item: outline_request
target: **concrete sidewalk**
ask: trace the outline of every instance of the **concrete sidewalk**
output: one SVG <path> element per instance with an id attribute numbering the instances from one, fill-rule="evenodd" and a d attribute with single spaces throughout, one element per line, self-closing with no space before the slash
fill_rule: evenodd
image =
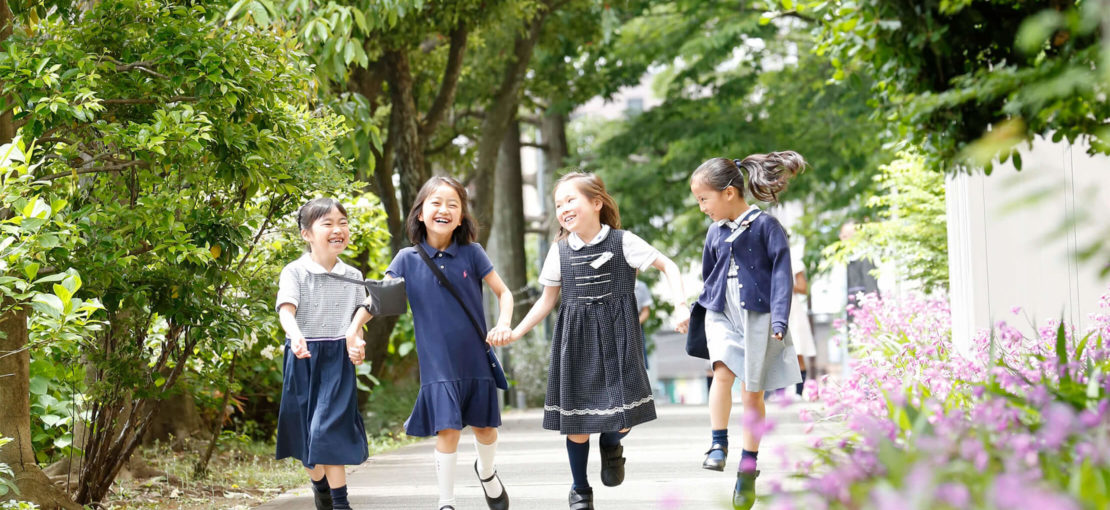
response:
<path id="1" fill-rule="evenodd" d="M 592 437 L 589 474 L 597 509 L 729 509 L 735 470 L 740 457 L 738 417 L 741 407 L 735 404 L 729 438 L 734 444 L 725 473 L 704 470 L 699 466 L 709 445 L 708 409 L 704 406 L 658 406 L 658 420 L 636 427 L 623 442 L 627 459 L 625 483 L 612 489 L 601 484 L 597 436 Z M 541 410 L 509 411 L 503 415 L 497 464 L 514 510 L 565 509 L 571 480 L 563 435 L 541 429 Z M 399 510 L 408 509 L 437 510 L 437 489 L 433 464 L 434 441 L 428 440 L 377 456 L 349 472 L 348 483 L 353 508 L 362 510 L 379 509 Z M 769 494 L 773 482 L 789 490 L 800 490 L 800 482 L 789 478 L 792 473 L 775 454 L 785 449 L 792 461 L 810 457 L 805 449 L 813 439 L 805 434 L 797 413 L 804 407 L 814 408 L 816 403 L 767 403 L 768 416 L 776 425 L 760 447 L 758 494 Z M 487 506 L 472 467 L 475 459 L 472 434 L 464 431 L 459 447 L 456 488 L 457 510 L 485 510 Z M 307 484 L 257 508 L 264 510 L 313 509 L 311 494 Z"/>

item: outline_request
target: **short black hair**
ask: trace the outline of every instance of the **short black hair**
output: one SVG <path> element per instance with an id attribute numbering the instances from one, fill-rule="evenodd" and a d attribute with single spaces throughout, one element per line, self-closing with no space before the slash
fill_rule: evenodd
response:
<path id="1" fill-rule="evenodd" d="M 312 226 L 316 221 L 330 213 L 332 209 L 338 210 L 345 217 L 349 216 L 343 205 L 337 199 L 320 197 L 311 200 L 306 203 L 298 210 L 297 219 L 298 226 L 301 231 L 310 230 Z"/>

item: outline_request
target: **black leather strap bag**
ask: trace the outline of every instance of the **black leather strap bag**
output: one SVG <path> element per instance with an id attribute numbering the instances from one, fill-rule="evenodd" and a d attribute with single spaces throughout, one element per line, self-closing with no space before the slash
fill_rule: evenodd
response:
<path id="1" fill-rule="evenodd" d="M 358 280 L 330 273 L 325 273 L 327 276 L 350 283 L 363 286 L 373 299 L 370 308 L 371 315 L 375 317 L 382 317 L 403 315 L 407 310 L 407 295 L 405 289 L 404 279 L 372 280 Z"/>

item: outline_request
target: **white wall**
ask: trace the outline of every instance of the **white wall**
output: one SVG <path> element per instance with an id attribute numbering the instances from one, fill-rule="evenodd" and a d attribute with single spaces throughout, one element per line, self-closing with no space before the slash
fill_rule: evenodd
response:
<path id="1" fill-rule="evenodd" d="M 956 344 L 964 349 L 976 332 L 1002 320 L 1031 334 L 1030 318 L 1039 326 L 1051 318 L 1061 318 L 1084 329 L 1090 313 L 1097 311 L 1097 300 L 1110 284 L 1110 278 L 1099 278 L 1099 268 L 1107 262 L 1104 255 L 1082 263 L 1076 255 L 1077 250 L 1108 240 L 1101 238 L 1110 224 L 1110 157 L 1086 155 L 1086 145 L 1072 146 L 1037 137 L 1031 148 L 1022 148 L 1023 170 L 1017 171 L 1011 163 L 996 165 L 992 175 L 950 175 L 946 182 L 950 276 L 950 299 L 953 316 L 953 333 Z M 1021 306 L 1022 314 L 1015 316 L 1011 309 Z"/>

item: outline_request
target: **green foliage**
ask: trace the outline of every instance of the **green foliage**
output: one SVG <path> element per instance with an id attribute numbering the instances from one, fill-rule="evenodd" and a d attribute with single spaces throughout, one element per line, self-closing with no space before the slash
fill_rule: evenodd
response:
<path id="1" fill-rule="evenodd" d="M 31 438 L 34 451 L 41 462 L 72 452 L 72 427 L 77 413 L 75 404 L 79 399 L 73 385 L 84 375 L 74 356 L 77 343 L 90 331 L 97 331 L 101 325 L 92 316 L 103 309 L 98 300 L 77 297 L 82 285 L 81 277 L 72 269 L 61 271 L 51 263 L 49 253 L 80 242 L 76 235 L 66 200 L 52 197 L 49 188 L 34 180 L 33 171 L 44 164 L 33 147 L 26 147 L 21 139 L 0 148 L 0 203 L 7 212 L 0 225 L 4 240 L 0 242 L 0 292 L 6 313 L 9 306 L 29 306 L 28 347 L 40 355 L 31 365 L 30 394 L 32 419 Z"/>
<path id="2" fill-rule="evenodd" d="M 989 172 L 993 158 L 1007 160 L 1017 144 L 1038 134 L 1072 142 L 1082 138 L 1091 142 L 1091 153 L 1110 153 L 1110 105 L 1104 100 L 1110 84 L 1110 67 L 1099 29 L 1110 19 L 1110 8 L 1102 1 L 1062 2 L 1049 7 L 1041 3 L 1009 0 L 940 2 L 926 5 L 911 1 L 867 0 L 852 2 L 825 0 L 798 3 L 797 10 L 817 21 L 814 29 L 819 54 L 827 56 L 836 68 L 838 80 L 859 71 L 873 78 L 878 115 L 898 125 L 897 138 L 908 138 L 944 168 L 983 167 Z M 989 128 L 1009 122 L 1010 128 L 1000 133 Z"/>
<path id="3" fill-rule="evenodd" d="M 899 270 L 899 280 L 918 281 L 926 292 L 946 289 L 948 280 L 947 231 L 944 180 L 944 173 L 929 168 L 925 158 L 915 152 L 900 152 L 896 160 L 880 167 L 881 174 L 874 176 L 880 192 L 868 200 L 868 205 L 877 220 L 859 225 L 855 235 L 846 240 L 838 241 L 825 248 L 826 264 L 835 262 L 844 263 L 860 255 L 866 255 L 873 259 L 889 261 Z"/>
<path id="4" fill-rule="evenodd" d="M 18 496 L 19 490 L 14 481 L 14 473 L 10 467 L 5 463 L 0 463 L 0 496 L 4 496 L 10 493 L 14 493 Z M 14 440 L 11 438 L 0 436 L 0 449 Z"/>
<path id="5" fill-rule="evenodd" d="M 36 510 L 40 508 L 37 504 L 29 502 L 10 500 L 0 504 L 0 510 Z"/>
<path id="6" fill-rule="evenodd" d="M 338 158 L 335 140 L 345 134 L 344 119 L 318 110 L 311 71 L 295 42 L 278 30 L 241 30 L 222 23 L 223 13 L 209 11 L 207 6 L 133 0 L 98 2 L 74 18 L 58 13 L 15 32 L 0 51 L 0 76 L 22 129 L 20 144 L 38 138 L 44 162 L 26 170 L 26 180 L 39 186 L 41 199 L 11 204 L 39 219 L 3 227 L 28 229 L 45 225 L 53 211 L 67 206 L 70 226 L 27 257 L 0 254 L 32 274 L 31 267 L 80 268 L 83 279 L 58 277 L 53 296 L 35 300 L 31 335 L 59 343 L 59 349 L 36 354 L 36 361 L 67 360 L 69 366 L 84 362 L 92 384 L 67 394 L 49 385 L 35 403 L 58 420 L 36 424 L 56 442 L 75 415 L 61 416 L 73 399 L 91 401 L 94 440 L 116 441 L 87 462 L 124 462 L 130 451 L 126 437 L 113 429 L 126 421 L 133 431 L 145 418 L 117 414 L 138 412 L 151 400 L 167 396 L 183 372 L 209 367 L 216 370 L 260 331 L 272 292 L 256 293 L 276 280 L 276 272 L 258 263 L 266 235 L 308 195 L 347 188 L 346 162 Z M 82 327 L 69 337 L 58 333 L 78 315 L 93 313 L 109 327 Z M 9 279 L 14 292 L 29 291 Z M 36 377 L 49 377 L 41 362 Z M 105 488 L 103 480 L 81 480 Z"/>
<path id="7" fill-rule="evenodd" d="M 882 123 L 871 117 L 869 86 L 862 78 L 832 85 L 825 83 L 832 70 L 822 59 L 808 53 L 806 42 L 796 37 L 794 24 L 761 24 L 758 10 L 737 11 L 725 5 L 684 10 L 685 4 L 678 2 L 628 22 L 619 33 L 629 41 L 662 39 L 654 54 L 645 53 L 660 70 L 655 86 L 667 97 L 662 104 L 634 117 L 597 126 L 574 126 L 574 148 L 579 168 L 600 172 L 619 204 L 637 204 L 621 210 L 623 223 L 668 254 L 687 259 L 698 259 L 705 232 L 705 216 L 693 205 L 689 190 L 688 177 L 703 160 L 720 156 L 734 158 L 777 150 L 797 150 L 810 162 L 810 168 L 792 183 L 783 200 L 801 200 L 809 214 L 795 232 L 816 250 L 830 242 L 843 215 L 854 211 L 874 189 L 873 175 L 885 154 L 875 133 L 883 131 Z"/>

